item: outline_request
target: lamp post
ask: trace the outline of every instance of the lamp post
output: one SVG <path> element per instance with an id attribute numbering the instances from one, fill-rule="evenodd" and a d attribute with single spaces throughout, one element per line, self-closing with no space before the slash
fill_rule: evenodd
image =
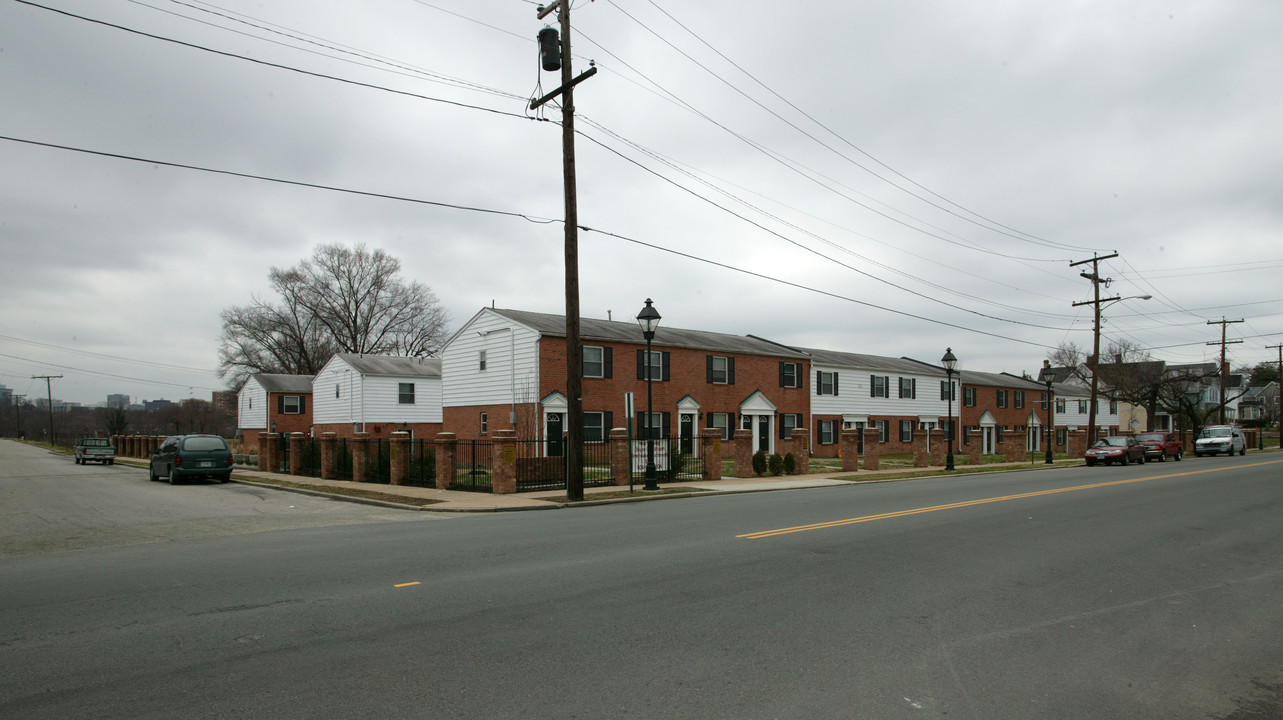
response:
<path id="1" fill-rule="evenodd" d="M 946 466 L 947 471 L 955 470 L 953 449 L 954 437 L 954 425 L 952 411 L 952 403 L 953 389 L 952 378 L 955 372 L 957 360 L 949 347 L 942 359 L 942 364 L 946 371 L 948 390 L 948 428 Z"/>
<path id="2" fill-rule="evenodd" d="M 1048 435 L 1046 439 L 1046 445 L 1045 464 L 1054 464 L 1052 445 L 1055 430 L 1054 425 L 1054 399 L 1052 391 L 1053 378 L 1049 375 L 1046 380 L 1047 392 L 1048 424 Z"/>
<path id="3" fill-rule="evenodd" d="M 645 302 L 645 306 L 636 317 L 642 329 L 646 342 L 645 371 L 647 386 L 647 412 L 645 425 L 647 441 L 647 463 L 646 467 L 644 491 L 659 491 L 654 460 L 654 446 L 652 416 L 652 384 L 653 366 L 651 354 L 651 344 L 661 317 L 659 313 L 652 307 L 652 300 L 648 298 Z"/>

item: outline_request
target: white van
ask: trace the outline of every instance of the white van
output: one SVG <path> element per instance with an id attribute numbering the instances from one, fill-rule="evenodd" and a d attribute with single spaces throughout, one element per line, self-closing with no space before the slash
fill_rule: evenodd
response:
<path id="1" fill-rule="evenodd" d="M 1205 427 L 1200 433 L 1195 442 L 1195 456 L 1200 457 L 1205 454 L 1214 455 L 1223 452 L 1229 455 L 1236 453 L 1244 456 L 1246 449 L 1246 443 L 1244 434 L 1238 427 L 1223 425 Z"/>

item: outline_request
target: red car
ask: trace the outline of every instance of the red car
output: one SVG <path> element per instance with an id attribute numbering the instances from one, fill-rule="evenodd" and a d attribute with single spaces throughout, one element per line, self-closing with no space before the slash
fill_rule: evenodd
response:
<path id="1" fill-rule="evenodd" d="M 1086 465 L 1091 466 L 1098 463 L 1107 464 L 1115 462 L 1125 465 L 1132 461 L 1140 463 L 1145 463 L 1145 451 L 1132 436 L 1108 436 L 1097 440 L 1096 444 L 1085 452 Z"/>
<path id="2" fill-rule="evenodd" d="M 1137 443 L 1143 447 L 1146 460 L 1155 460 L 1163 461 L 1170 457 L 1178 461 L 1183 458 L 1183 444 L 1175 434 L 1166 432 L 1148 432 L 1137 434 L 1136 439 Z"/>

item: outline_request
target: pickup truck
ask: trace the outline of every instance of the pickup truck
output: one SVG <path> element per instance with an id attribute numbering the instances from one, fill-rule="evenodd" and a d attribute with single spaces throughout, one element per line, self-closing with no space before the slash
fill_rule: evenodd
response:
<path id="1" fill-rule="evenodd" d="M 1147 432 L 1136 435 L 1136 440 L 1143 448 L 1147 460 L 1165 460 L 1170 457 L 1178 461 L 1183 458 L 1183 444 L 1175 434 L 1167 432 Z"/>
<path id="2" fill-rule="evenodd" d="M 74 448 L 76 464 L 84 464 L 90 461 L 97 461 L 107 465 L 114 464 L 116 451 L 109 438 L 86 437 L 78 440 Z"/>

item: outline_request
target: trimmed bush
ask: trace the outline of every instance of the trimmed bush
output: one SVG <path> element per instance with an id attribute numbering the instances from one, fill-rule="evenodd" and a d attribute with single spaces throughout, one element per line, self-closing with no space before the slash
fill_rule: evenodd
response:
<path id="1" fill-rule="evenodd" d="M 766 452 L 759 450 L 752 457 L 752 467 L 754 475 L 758 476 L 762 476 L 766 474 L 768 467 L 768 460 Z"/>
<path id="2" fill-rule="evenodd" d="M 769 456 L 769 470 L 771 475 L 776 476 L 782 475 L 784 472 L 784 460 L 782 456 L 776 453 Z"/>
<path id="3" fill-rule="evenodd" d="M 797 466 L 796 463 L 796 458 L 793 453 L 787 453 L 783 459 L 783 463 L 784 473 L 787 475 L 791 475 L 796 473 Z"/>

